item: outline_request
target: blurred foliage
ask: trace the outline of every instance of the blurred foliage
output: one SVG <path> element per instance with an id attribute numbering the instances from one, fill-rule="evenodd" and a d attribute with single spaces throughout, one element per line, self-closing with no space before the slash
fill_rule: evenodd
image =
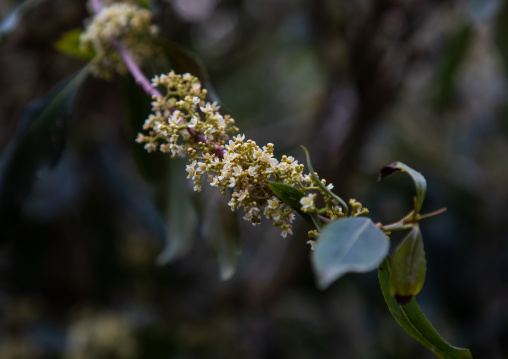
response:
<path id="1" fill-rule="evenodd" d="M 247 137 L 261 144 L 272 141 L 278 151 L 304 160 L 299 144 L 309 148 L 315 168 L 344 197 L 360 198 L 375 220 L 391 223 L 412 207 L 413 185 L 404 175 L 376 185 L 375 180 L 379 168 L 398 159 L 424 174 L 429 184 L 423 212 L 448 207 L 447 213 L 422 223 L 428 268 L 425 286 L 417 300 L 443 337 L 456 345 L 469 347 L 477 358 L 508 358 L 508 214 L 507 29 L 508 2 L 499 0 L 417 1 L 363 0 L 173 0 L 154 3 L 162 35 L 196 54 L 209 73 L 210 82 Z M 14 229 L 1 238 L 0 259 L 0 358 L 149 358 L 433 358 L 432 354 L 405 334 L 388 313 L 374 273 L 348 276 L 321 293 L 316 287 L 308 260 L 307 226 L 302 220 L 292 238 L 283 239 L 268 224 L 255 227 L 240 223 L 241 238 L 234 235 L 235 219 L 225 229 L 210 228 L 210 218 L 230 211 L 205 194 L 194 194 L 188 190 L 183 165 L 160 155 L 147 155 L 133 140 L 148 111 L 150 100 L 123 78 L 110 83 L 86 80 L 67 128 L 66 149 L 52 170 L 39 176 L 21 205 L 19 218 L 8 224 Z M 87 9 L 83 1 L 47 0 L 26 7 L 2 35 L 0 46 L 0 148 L 4 159 L 29 101 L 46 96 L 57 84 L 80 69 L 85 62 L 58 54 L 52 46 L 65 32 L 82 26 Z M 216 255 L 204 244 L 226 230 L 230 240 L 242 241 L 238 272 L 229 281 L 222 281 Z M 184 229 L 187 247 L 175 261 L 160 267 L 155 263 L 176 225 Z M 171 223 L 176 202 L 185 198 L 196 211 L 178 213 L 184 222 Z M 0 1 L 0 17 L 6 20 L 20 2 Z M 168 66 L 154 58 L 150 75 Z M 183 53 L 177 66 L 196 65 Z"/>

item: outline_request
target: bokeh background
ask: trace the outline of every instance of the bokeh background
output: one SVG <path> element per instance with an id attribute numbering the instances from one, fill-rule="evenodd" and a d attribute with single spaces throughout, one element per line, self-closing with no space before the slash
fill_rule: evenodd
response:
<path id="1" fill-rule="evenodd" d="M 409 210 L 414 189 L 409 177 L 400 175 L 376 183 L 378 170 L 397 159 L 423 173 L 429 182 L 424 212 L 447 207 L 446 213 L 422 223 L 428 265 L 427 282 L 417 299 L 432 323 L 449 343 L 470 348 L 475 358 L 508 358 L 508 0 L 175 0 L 153 3 L 161 35 L 193 52 L 209 73 L 208 82 L 245 135 L 260 144 L 274 142 L 278 155 L 290 154 L 302 160 L 302 143 L 310 150 L 315 169 L 334 184 L 339 196 L 359 199 L 370 211 L 374 221 L 394 222 Z M 154 154 L 148 155 L 133 141 L 149 111 L 149 99 L 127 78 L 118 77 L 110 82 L 88 79 L 82 89 L 66 133 L 66 148 L 53 170 L 37 173 L 34 185 L 14 216 L 2 214 L 0 248 L 0 359 L 51 358 L 86 359 L 229 358 L 433 358 L 432 354 L 400 329 L 385 307 L 375 273 L 345 276 L 324 292 L 317 289 L 310 266 L 305 223 L 299 221 L 292 237 L 284 238 L 267 222 L 256 228 L 230 215 L 223 199 L 211 190 L 195 195 L 186 181 L 185 162 Z M 65 31 L 83 26 L 87 13 L 84 1 L 45 0 L 0 1 L 0 148 L 4 159 L 27 105 L 83 66 L 84 62 L 56 52 L 53 45 Z M 235 276 L 223 282 L 218 262 L 224 238 L 241 243 L 242 251 Z M 149 75 L 173 67 L 156 59 L 144 68 Z M 196 64 L 185 59 L 178 62 L 183 70 Z"/>

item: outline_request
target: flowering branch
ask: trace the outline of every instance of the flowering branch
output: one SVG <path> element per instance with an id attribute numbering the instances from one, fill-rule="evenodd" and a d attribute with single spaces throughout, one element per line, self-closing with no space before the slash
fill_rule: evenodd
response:
<path id="1" fill-rule="evenodd" d="M 152 99 L 152 113 L 145 122 L 143 128 L 149 131 L 148 135 L 138 134 L 136 141 L 145 144 L 145 149 L 150 152 L 157 150 L 176 156 L 189 156 L 190 163 L 187 167 L 188 177 L 194 180 L 194 190 L 201 190 L 202 178 L 206 173 L 209 184 L 218 187 L 224 195 L 228 189 L 234 189 L 229 205 L 233 211 L 243 206 L 245 218 L 254 225 L 260 223 L 262 213 L 282 230 L 282 237 L 292 233 L 291 224 L 295 217 L 293 210 L 322 215 L 324 221 L 337 219 L 347 215 L 347 206 L 343 200 L 331 193 L 332 184 L 325 186 L 325 180 L 319 180 L 311 168 L 311 175 L 302 174 L 304 166 L 290 156 L 284 156 L 280 162 L 273 155 L 273 143 L 261 148 L 251 139 L 244 142 L 245 136 L 241 135 L 229 140 L 229 134 L 238 131 L 229 115 L 221 116 L 218 104 L 205 101 L 207 93 L 197 78 L 189 74 L 178 75 L 173 72 L 166 75 L 157 76 L 150 82 L 141 71 L 136 60 L 141 61 L 149 52 L 139 40 L 155 31 L 150 25 L 150 12 L 133 5 L 121 3 L 103 8 L 100 0 L 90 0 L 91 7 L 96 14 L 81 39 L 83 45 L 93 44 L 96 55 L 94 73 L 105 78 L 111 76 L 112 70 L 131 73 L 137 83 Z M 299 202 L 289 204 L 274 193 L 269 186 L 269 182 L 277 182 L 295 188 L 298 192 Z M 320 192 L 326 205 L 322 208 L 316 208 L 314 201 L 317 194 L 312 192 Z M 156 87 L 166 87 L 163 95 Z"/>

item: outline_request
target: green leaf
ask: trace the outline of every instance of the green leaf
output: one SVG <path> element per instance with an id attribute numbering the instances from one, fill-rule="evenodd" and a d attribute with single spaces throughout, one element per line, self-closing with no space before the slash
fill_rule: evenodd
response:
<path id="1" fill-rule="evenodd" d="M 212 193 L 205 193 L 207 204 L 203 228 L 203 233 L 206 237 L 208 243 L 216 253 L 219 266 L 220 275 L 222 280 L 228 280 L 233 276 L 236 270 L 241 253 L 240 228 L 236 214 L 229 210 L 223 210 L 228 207 L 226 197 L 221 194 L 214 188 L 207 188 Z"/>
<path id="2" fill-rule="evenodd" d="M 419 293 L 423 286 L 425 280 L 426 270 L 426 262 L 422 236 L 419 226 L 415 226 L 408 234 L 395 253 L 393 261 L 389 284 L 390 294 L 396 298 L 401 304 L 405 304 L 414 296 Z"/>
<path id="3" fill-rule="evenodd" d="M 90 60 L 96 55 L 92 48 L 87 51 L 83 51 L 80 45 L 79 38 L 84 29 L 76 28 L 78 29 L 73 29 L 66 32 L 54 43 L 54 48 L 60 52 L 79 59 Z"/>
<path id="4" fill-rule="evenodd" d="M 280 199 L 291 207 L 301 216 L 312 226 L 319 230 L 320 230 L 322 226 L 318 216 L 315 212 L 306 213 L 301 210 L 302 205 L 300 203 L 301 198 L 305 196 L 304 192 L 303 192 L 292 186 L 281 183 L 273 182 L 269 182 L 269 187 Z"/>
<path id="5" fill-rule="evenodd" d="M 416 210 L 419 212 L 423 204 L 425 198 L 427 186 L 426 181 L 423 175 L 403 163 L 397 161 L 390 164 L 382 168 L 380 172 L 380 176 L 378 178 L 378 182 L 382 179 L 396 172 L 406 172 L 412 179 L 415 185 L 417 196 L 417 206 Z"/>
<path id="6" fill-rule="evenodd" d="M 340 203 L 343 208 L 345 214 L 347 215 L 348 211 L 348 207 L 346 203 L 343 199 L 336 195 L 327 188 L 318 178 L 315 172 L 314 171 L 311 163 L 309 154 L 307 150 L 304 146 L 301 146 L 303 149 L 305 153 L 310 175 L 316 184 L 326 193 L 331 197 L 335 199 L 338 203 Z"/>
<path id="7" fill-rule="evenodd" d="M 167 213 L 168 234 L 164 248 L 156 260 L 159 265 L 164 265 L 186 254 L 192 246 L 196 232 L 197 217 L 191 200 L 191 196 L 185 189 L 187 185 L 186 177 L 182 174 L 186 161 L 181 159 L 172 159 L 166 155 L 170 167 L 169 188 L 169 207 Z"/>
<path id="8" fill-rule="evenodd" d="M 401 305 L 397 301 L 390 293 L 389 286 L 389 280 L 392 269 L 392 260 L 388 255 L 379 268 L 378 275 L 383 295 L 391 313 L 395 319 L 404 330 L 415 339 L 433 352 L 438 357 L 442 359 L 470 359 L 472 356 L 469 350 L 452 346 L 442 339 L 438 332 L 434 329 L 421 310 L 415 299 L 413 297 L 408 304 Z"/>
<path id="9" fill-rule="evenodd" d="M 334 221 L 324 227 L 319 237 L 315 246 L 315 250 L 311 252 L 311 260 L 318 284 L 321 289 L 325 289 L 333 282 L 348 272 L 354 272 L 361 273 L 375 270 L 388 253 L 389 247 L 389 242 L 388 238 L 369 218 L 359 217 L 349 217 Z"/>
<path id="10" fill-rule="evenodd" d="M 64 148 L 66 139 L 66 128 L 71 115 L 72 106 L 79 88 L 88 73 L 86 68 L 73 77 L 57 87 L 49 94 L 43 98 L 32 102 L 23 114 L 15 134 L 3 151 L 0 157 L 0 232 L 9 232 L 18 218 L 20 209 L 25 198 L 29 194 L 36 179 L 45 175 L 57 163 Z M 6 237 L 0 233 L 0 238 Z"/>

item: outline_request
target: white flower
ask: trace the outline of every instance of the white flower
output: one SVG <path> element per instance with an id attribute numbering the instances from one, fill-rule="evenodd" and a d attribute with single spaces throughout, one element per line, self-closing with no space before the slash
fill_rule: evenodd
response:
<path id="1" fill-rule="evenodd" d="M 150 154 L 150 152 L 156 151 L 157 147 L 156 143 L 149 142 L 151 143 L 146 143 L 144 147 L 146 151 L 147 150 Z"/>
<path id="2" fill-rule="evenodd" d="M 235 177 L 231 177 L 229 181 L 231 183 L 227 186 L 231 188 L 235 187 L 236 183 L 236 179 Z"/>
<path id="3" fill-rule="evenodd" d="M 284 228 L 281 233 L 281 236 L 285 238 L 286 238 L 288 234 L 292 235 L 293 233 L 291 228 Z"/>
<path id="4" fill-rule="evenodd" d="M 239 166 L 235 166 L 233 169 L 232 174 L 233 176 L 238 177 L 242 175 L 243 171 L 241 167 Z"/>
<path id="5" fill-rule="evenodd" d="M 310 240 L 305 243 L 310 244 L 311 248 L 311 250 L 315 250 L 315 247 L 317 243 L 318 242 L 314 240 Z"/>
<path id="6" fill-rule="evenodd" d="M 213 178 L 213 179 L 210 183 L 211 186 L 216 187 L 219 185 L 219 179 L 217 176 Z"/>
<path id="7" fill-rule="evenodd" d="M 238 194 L 238 199 L 237 199 L 239 202 L 243 202 L 248 195 L 248 190 L 244 189 L 246 190 L 241 190 Z"/>
<path id="8" fill-rule="evenodd" d="M 209 128 L 208 128 L 204 131 L 204 135 L 206 139 L 213 140 L 213 135 L 212 135 L 215 131 L 216 133 L 216 129 L 212 127 Z"/>
<path id="9" fill-rule="evenodd" d="M 267 207 L 271 209 L 277 209 L 279 204 L 279 200 L 275 197 L 273 197 L 267 201 Z"/>
<path id="10" fill-rule="evenodd" d="M 192 178 L 194 175 L 196 170 L 195 169 L 196 163 L 198 162 L 194 161 L 191 164 L 186 166 L 186 171 L 190 174 L 186 177 L 188 178 Z"/>
<path id="11" fill-rule="evenodd" d="M 193 116 L 187 124 L 188 127 L 193 128 L 195 127 L 198 121 L 198 119 L 197 118 Z"/>
<path id="12" fill-rule="evenodd" d="M 233 140 L 236 142 L 242 143 L 244 141 L 245 137 L 245 136 L 243 133 L 242 135 L 238 135 L 233 137 Z"/>
<path id="13" fill-rule="evenodd" d="M 258 166 L 250 166 L 247 171 L 249 176 L 254 177 L 258 174 L 257 173 Z"/>
<path id="14" fill-rule="evenodd" d="M 331 183 L 329 184 L 325 187 L 329 190 L 333 189 L 334 187 L 335 186 Z"/>
<path id="15" fill-rule="evenodd" d="M 203 173 L 207 171 L 207 167 L 206 163 L 202 162 L 201 162 L 197 163 L 197 165 L 198 167 L 196 171 L 199 173 Z"/>
<path id="16" fill-rule="evenodd" d="M 310 175 L 308 174 L 303 177 L 303 181 L 308 184 L 312 183 L 312 179 Z"/>
<path id="17" fill-rule="evenodd" d="M 300 203 L 302 206 L 302 210 L 309 209 L 313 209 L 314 207 L 314 199 L 316 196 L 316 194 L 312 193 L 311 193 L 307 196 L 305 196 L 301 198 Z"/>

